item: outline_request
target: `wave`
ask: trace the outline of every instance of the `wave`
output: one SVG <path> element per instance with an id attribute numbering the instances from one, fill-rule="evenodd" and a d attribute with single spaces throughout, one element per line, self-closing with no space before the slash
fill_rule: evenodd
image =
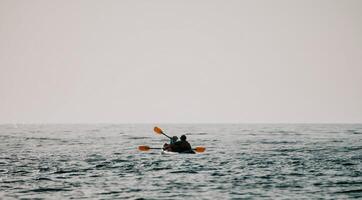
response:
<path id="1" fill-rule="evenodd" d="M 38 193 L 55 192 L 67 191 L 71 191 L 70 189 L 64 188 L 37 188 L 35 189 L 20 191 L 20 193 L 27 193 L 34 192 Z"/>

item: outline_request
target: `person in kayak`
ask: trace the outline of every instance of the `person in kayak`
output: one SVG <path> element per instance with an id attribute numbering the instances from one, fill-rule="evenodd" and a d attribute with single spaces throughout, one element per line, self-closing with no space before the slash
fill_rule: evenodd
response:
<path id="1" fill-rule="evenodd" d="M 170 144 L 165 143 L 163 147 L 163 149 L 169 151 L 173 151 L 173 148 L 175 147 L 173 147 L 176 142 L 178 141 L 178 137 L 176 136 L 172 136 L 174 137 L 170 138 Z"/>
<path id="2" fill-rule="evenodd" d="M 181 153 L 185 153 L 192 152 L 192 149 L 190 144 L 187 140 L 186 142 L 186 135 L 182 135 L 180 138 L 181 140 L 174 143 L 175 144 L 170 144 L 166 146 L 166 149 L 164 145 L 164 150 L 169 151 L 177 152 Z"/>
<path id="3" fill-rule="evenodd" d="M 170 144 L 174 144 L 178 141 L 178 137 L 177 136 L 173 136 L 170 140 Z"/>
<path id="4" fill-rule="evenodd" d="M 172 145 L 171 146 L 172 151 L 177 152 L 184 153 L 191 152 L 193 151 L 191 146 L 187 140 L 186 142 L 186 137 L 187 136 L 183 135 L 180 137 L 180 141 L 178 141 Z"/>

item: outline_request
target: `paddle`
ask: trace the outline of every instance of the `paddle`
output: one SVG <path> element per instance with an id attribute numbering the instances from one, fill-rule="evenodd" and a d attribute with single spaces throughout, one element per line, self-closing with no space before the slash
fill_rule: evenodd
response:
<path id="1" fill-rule="evenodd" d="M 152 148 L 148 146 L 140 146 L 137 148 L 141 151 L 149 151 L 151 149 L 164 149 L 162 148 Z M 197 147 L 193 149 L 195 151 L 199 153 L 201 153 L 205 151 L 207 149 L 204 147 Z"/>
<path id="2" fill-rule="evenodd" d="M 161 134 L 169 138 L 170 139 L 172 138 L 164 133 L 163 131 L 161 131 L 163 130 L 158 127 L 154 127 L 154 132 L 158 134 Z"/>
<path id="3" fill-rule="evenodd" d="M 152 148 L 148 146 L 140 146 L 137 148 L 141 151 L 149 151 L 151 149 L 164 149 L 162 148 Z"/>

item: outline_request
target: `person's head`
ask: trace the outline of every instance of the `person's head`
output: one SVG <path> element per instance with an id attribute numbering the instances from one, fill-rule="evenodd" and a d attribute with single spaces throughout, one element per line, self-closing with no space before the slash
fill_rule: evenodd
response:
<path id="1" fill-rule="evenodd" d="M 173 142 L 175 142 L 179 139 L 178 138 L 177 136 L 173 136 L 172 139 Z"/>
<path id="2" fill-rule="evenodd" d="M 186 141 L 186 137 L 187 136 L 183 135 L 180 137 L 181 141 Z"/>

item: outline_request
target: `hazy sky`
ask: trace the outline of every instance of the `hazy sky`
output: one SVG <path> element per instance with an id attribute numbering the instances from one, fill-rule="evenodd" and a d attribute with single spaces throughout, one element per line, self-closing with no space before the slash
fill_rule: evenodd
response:
<path id="1" fill-rule="evenodd" d="M 217 122 L 221 123 L 250 122 L 285 122 L 348 122 L 353 123 L 362 122 L 362 0 L 267 0 L 233 1 L 223 0 L 145 1 L 40 0 L 0 0 L 0 123 L 81 123 L 108 122 L 112 123 Z"/>

